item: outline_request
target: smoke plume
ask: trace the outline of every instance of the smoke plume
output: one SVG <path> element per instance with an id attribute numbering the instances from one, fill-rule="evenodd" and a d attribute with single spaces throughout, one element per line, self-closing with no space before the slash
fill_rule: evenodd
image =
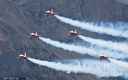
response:
<path id="1" fill-rule="evenodd" d="M 98 77 L 116 77 L 121 76 L 125 78 L 126 79 L 128 79 L 128 73 L 127 75 L 128 69 L 124 67 L 121 67 L 112 63 L 110 63 L 107 61 L 90 60 L 72 60 L 68 62 L 70 63 L 55 62 L 44 61 L 36 59 L 30 58 L 28 58 L 28 60 L 34 63 L 39 65 L 48 67 L 49 68 L 55 69 L 57 71 L 65 71 L 67 73 L 72 73 L 70 72 L 79 73 L 88 73 L 96 75 Z"/>
<path id="2" fill-rule="evenodd" d="M 100 48 L 91 47 L 81 46 L 76 45 L 72 44 L 61 43 L 61 42 L 49 39 L 50 38 L 39 37 L 40 40 L 46 43 L 56 47 L 61 48 L 65 50 L 76 52 L 82 54 L 87 54 L 92 56 L 99 57 L 101 55 L 105 55 L 109 57 L 121 59 L 127 58 L 128 56 L 127 54 L 124 54 L 116 52 L 112 51 L 114 52 Z"/>
<path id="3" fill-rule="evenodd" d="M 68 18 L 57 15 L 55 15 L 56 18 L 63 22 L 71 25 L 76 27 L 80 27 L 79 28 L 88 30 L 92 32 L 96 32 L 100 34 L 106 34 L 118 37 L 121 37 L 128 38 L 128 34 L 127 36 L 128 32 L 128 30 L 124 29 L 126 30 L 123 29 L 113 28 L 114 25 L 110 24 L 112 25 L 108 25 L 108 26 L 112 26 L 113 27 L 109 28 L 103 25 L 102 26 L 98 26 L 88 22 L 82 22 L 77 20 L 73 20 Z"/>
<path id="4" fill-rule="evenodd" d="M 111 62 L 120 66 L 128 68 L 128 63 L 126 62 L 121 61 L 113 59 L 109 59 Z"/>
<path id="5" fill-rule="evenodd" d="M 123 52 L 128 53 L 128 45 L 124 43 L 115 42 L 102 40 L 100 39 L 94 39 L 89 37 L 81 36 L 83 35 L 78 35 L 78 37 L 85 41 L 89 42 L 89 43 L 97 45 L 111 49 L 116 50 L 122 51 Z"/>

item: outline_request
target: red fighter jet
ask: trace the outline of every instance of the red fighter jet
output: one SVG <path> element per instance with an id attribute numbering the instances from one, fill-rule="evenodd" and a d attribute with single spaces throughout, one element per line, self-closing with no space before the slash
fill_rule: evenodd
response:
<path id="1" fill-rule="evenodd" d="M 108 59 L 109 58 L 103 55 L 100 55 L 100 60 L 103 59 L 105 59 L 109 61 Z"/>
<path id="2" fill-rule="evenodd" d="M 33 37 L 37 37 L 37 38 L 41 36 L 36 33 L 38 32 L 35 33 L 31 33 L 30 35 L 31 39 Z"/>
<path id="3" fill-rule="evenodd" d="M 73 36 L 78 35 L 82 35 L 80 34 L 79 34 L 75 31 L 77 30 L 73 31 L 70 31 L 70 37 Z"/>
<path id="4" fill-rule="evenodd" d="M 22 54 L 19 55 L 19 58 L 22 58 L 27 59 L 29 57 L 26 56 L 26 52 L 24 55 Z"/>
<path id="5" fill-rule="evenodd" d="M 54 14 L 53 10 L 49 11 L 46 11 L 46 14 L 49 15 L 55 15 L 55 12 Z"/>

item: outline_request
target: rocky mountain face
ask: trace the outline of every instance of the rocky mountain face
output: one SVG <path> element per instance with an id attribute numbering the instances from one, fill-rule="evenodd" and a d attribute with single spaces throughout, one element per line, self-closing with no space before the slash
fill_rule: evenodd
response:
<path id="1" fill-rule="evenodd" d="M 20 60 L 16 58 L 18 55 L 26 52 L 28 56 L 38 59 L 44 60 L 51 61 L 58 59 L 62 60 L 65 59 L 73 59 L 86 58 L 91 56 L 77 54 L 73 52 L 64 51 L 64 50 L 48 45 L 36 38 L 32 39 L 29 38 L 30 33 L 34 32 L 38 32 L 39 35 L 55 40 L 67 42 L 74 42 L 80 39 L 76 38 L 78 37 L 70 38 L 65 35 L 71 30 L 75 30 L 72 26 L 65 24 L 58 20 L 53 16 L 46 16 L 44 11 L 53 9 L 55 13 L 59 15 L 82 21 L 85 20 L 91 22 L 96 22 L 105 21 L 109 22 L 122 21 L 128 21 L 128 6 L 120 3 L 116 0 L 62 0 L 1 0 L 0 3 L 0 45 L 1 43 L 0 50 L 0 77 L 27 77 L 31 79 L 29 80 L 124 80 L 123 78 L 119 77 L 113 78 L 115 77 L 103 78 L 98 78 L 95 76 L 90 74 L 76 73 L 78 74 L 72 73 L 68 74 L 64 72 L 60 71 L 56 71 L 52 69 L 34 64 L 24 59 L 25 60 Z M 76 28 L 74 28 L 81 32 L 87 36 L 104 39 L 115 39 L 115 37 L 104 35 L 103 35 L 99 37 L 99 34 L 94 33 Z M 122 40 L 124 39 L 120 39 L 118 40 Z"/>
<path id="2" fill-rule="evenodd" d="M 128 3 L 128 1 L 126 0 L 116 0 L 123 4 L 127 5 Z"/>

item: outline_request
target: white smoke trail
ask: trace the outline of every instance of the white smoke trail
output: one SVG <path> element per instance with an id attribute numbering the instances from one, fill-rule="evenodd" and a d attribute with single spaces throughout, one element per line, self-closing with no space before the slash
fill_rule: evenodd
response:
<path id="1" fill-rule="evenodd" d="M 105 47 L 115 50 L 119 50 L 123 52 L 128 53 L 128 45 L 127 45 L 123 43 L 119 43 L 110 41 L 107 41 L 99 39 L 95 39 L 87 37 L 80 35 L 78 35 L 78 37 L 85 41 L 89 42 L 90 43 L 104 47 Z"/>
<path id="2" fill-rule="evenodd" d="M 39 39 L 46 43 L 56 47 L 61 48 L 65 50 L 72 51 L 82 54 L 87 54 L 92 56 L 99 57 L 101 55 L 106 55 L 106 53 L 108 57 L 116 58 L 121 59 L 127 58 L 128 56 L 127 54 L 122 54 L 114 52 L 108 51 L 109 50 L 105 50 L 98 48 L 99 49 L 93 48 L 89 48 L 88 46 L 88 48 L 84 46 L 80 46 L 76 45 L 63 43 L 49 39 L 50 38 L 39 37 Z"/>
<path id="3" fill-rule="evenodd" d="M 120 31 L 122 30 L 118 29 L 109 28 L 101 26 L 97 26 L 87 22 L 81 22 L 77 20 L 73 20 L 68 18 L 57 15 L 55 15 L 56 18 L 63 22 L 71 25 L 76 27 L 80 27 L 79 28 L 88 30 L 92 32 L 96 32 L 102 34 L 106 34 L 119 37 L 123 37 L 128 38 L 128 34 L 127 36 L 128 33 L 128 30 Z"/>
<path id="4" fill-rule="evenodd" d="M 128 68 L 128 63 L 126 62 L 121 61 L 113 59 L 109 59 L 111 62 L 116 64 L 120 66 L 122 66 Z"/>
<path id="5" fill-rule="evenodd" d="M 75 60 L 70 62 L 70 63 L 54 62 L 44 61 L 36 59 L 30 58 L 28 58 L 28 60 L 36 64 L 48 67 L 49 68 L 55 69 L 56 71 L 60 70 L 61 71 L 65 71 L 67 73 L 72 73 L 70 72 L 79 73 L 88 73 L 96 75 L 98 77 L 116 77 L 121 76 L 125 78 L 126 79 L 128 79 L 128 73 L 127 75 L 128 69 L 124 67 L 121 67 L 112 63 L 110 63 L 106 61 L 102 62 L 104 61 L 90 60 Z"/>

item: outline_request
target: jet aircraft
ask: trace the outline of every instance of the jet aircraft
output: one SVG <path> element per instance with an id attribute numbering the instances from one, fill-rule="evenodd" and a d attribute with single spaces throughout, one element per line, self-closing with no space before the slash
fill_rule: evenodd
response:
<path id="1" fill-rule="evenodd" d="M 103 55 L 100 55 L 100 60 L 103 59 L 105 59 L 109 61 L 108 59 L 109 58 Z"/>
<path id="2" fill-rule="evenodd" d="M 54 15 L 56 14 L 52 11 L 54 10 L 48 11 L 50 10 L 46 11 L 46 15 Z"/>
<path id="3" fill-rule="evenodd" d="M 26 52 L 23 56 L 23 54 L 20 54 L 18 58 L 22 58 L 27 59 L 29 57 L 26 56 Z"/>
<path id="4" fill-rule="evenodd" d="M 36 33 L 38 32 L 35 33 L 31 33 L 30 35 L 31 39 L 33 37 L 37 37 L 37 38 L 41 36 Z"/>
<path id="5" fill-rule="evenodd" d="M 71 31 L 69 32 L 70 34 L 69 35 L 71 36 L 80 35 L 82 34 L 77 33 L 76 30 L 75 31 Z"/>

